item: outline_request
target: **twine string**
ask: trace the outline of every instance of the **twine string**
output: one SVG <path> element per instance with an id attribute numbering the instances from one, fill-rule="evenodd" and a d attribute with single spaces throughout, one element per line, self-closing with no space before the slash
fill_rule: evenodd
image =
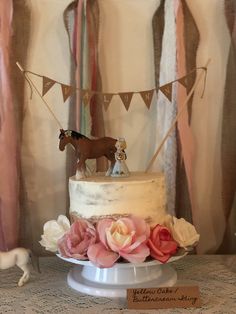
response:
<path id="1" fill-rule="evenodd" d="M 58 125 L 60 129 L 64 129 L 63 128 L 60 122 L 57 118 L 55 114 L 51 108 L 50 107 L 50 106 L 45 99 L 44 99 L 36 86 L 30 78 L 27 73 L 28 72 L 30 73 L 30 71 L 26 71 L 23 69 L 19 62 L 16 62 L 16 64 L 22 73 L 26 80 L 30 86 L 31 90 L 31 94 L 32 93 L 32 89 L 34 89 L 38 95 L 42 100 L 44 104 L 54 119 Z M 32 72 L 32 74 L 36 74 L 34 73 Z M 38 76 L 40 76 L 39 74 Z"/>

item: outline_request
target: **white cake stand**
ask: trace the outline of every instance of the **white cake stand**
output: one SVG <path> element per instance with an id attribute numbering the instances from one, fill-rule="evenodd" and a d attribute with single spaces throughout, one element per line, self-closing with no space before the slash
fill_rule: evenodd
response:
<path id="1" fill-rule="evenodd" d="M 150 261 L 138 264 L 126 263 L 116 263 L 112 268 L 100 268 L 96 267 L 89 261 L 78 260 L 71 258 L 65 258 L 58 254 L 56 255 L 66 261 L 75 264 L 67 276 L 67 282 L 70 287 L 82 293 L 95 296 L 104 297 L 116 297 L 125 298 L 127 288 L 138 288 L 159 287 L 163 286 L 167 287 L 173 286 L 177 280 L 177 274 L 175 270 L 167 264 L 163 264 L 155 260 Z M 173 256 L 169 259 L 168 263 L 178 260 L 187 254 L 186 251 L 180 255 Z"/>

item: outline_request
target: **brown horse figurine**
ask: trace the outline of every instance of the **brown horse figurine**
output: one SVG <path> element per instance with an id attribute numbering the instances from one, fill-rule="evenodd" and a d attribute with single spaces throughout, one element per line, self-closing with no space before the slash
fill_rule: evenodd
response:
<path id="1" fill-rule="evenodd" d="M 116 149 L 115 145 L 117 141 L 116 139 L 108 137 L 104 137 L 97 139 L 91 139 L 75 131 L 69 130 L 65 130 L 61 129 L 59 137 L 60 141 L 59 144 L 59 148 L 62 152 L 67 144 L 71 144 L 75 149 L 76 157 L 80 160 L 77 164 L 77 169 L 79 173 L 79 178 L 85 177 L 86 165 L 85 163 L 87 159 L 91 159 L 98 158 L 104 156 L 108 159 L 111 163 L 106 175 L 110 175 L 114 166 L 115 162 L 115 155 Z"/>

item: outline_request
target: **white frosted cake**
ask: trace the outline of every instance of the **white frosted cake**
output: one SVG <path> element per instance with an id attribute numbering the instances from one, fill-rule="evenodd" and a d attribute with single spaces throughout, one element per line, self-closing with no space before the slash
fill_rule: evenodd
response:
<path id="1" fill-rule="evenodd" d="M 73 144 L 76 149 L 80 149 L 74 143 L 81 141 L 80 147 L 87 148 L 87 158 L 97 145 L 104 150 L 104 142 L 112 140 L 112 148 L 108 145 L 105 155 L 109 157 L 112 165 L 106 172 L 107 176 L 103 173 L 97 173 L 85 178 L 86 170 L 86 165 L 81 163 L 85 158 L 81 158 L 77 166 L 76 176 L 69 178 L 70 215 L 71 221 L 66 216 L 61 215 L 55 220 L 47 221 L 43 228 L 44 232 L 40 244 L 50 251 L 57 252 L 64 259 L 71 258 L 90 262 L 95 266 L 94 270 L 99 284 L 110 284 L 110 282 L 102 280 L 109 274 L 108 278 L 113 272 L 107 272 L 106 268 L 111 268 L 117 263 L 128 262 L 134 264 L 143 263 L 152 259 L 165 263 L 181 248 L 188 250 L 197 244 L 199 237 L 193 225 L 184 220 L 166 214 L 166 191 L 165 178 L 163 173 L 130 172 L 126 165 L 126 156 L 125 152 L 126 144 L 125 140 L 121 138 L 115 142 L 116 152 L 114 146 L 114 139 L 105 138 L 100 142 L 94 142 L 73 131 L 67 131 L 61 130 L 59 146 L 61 150 L 69 143 Z M 82 275 L 86 272 L 80 270 L 71 277 L 71 272 L 68 276 L 73 283 L 72 287 L 81 285 L 77 278 L 82 278 L 92 282 L 93 275 L 87 278 Z M 78 262 L 91 272 L 91 263 L 87 268 L 86 264 Z M 97 272 L 97 267 L 105 269 L 105 273 Z M 121 276 L 115 270 L 114 277 Z M 135 266 L 131 270 L 135 273 Z M 78 137 L 71 138 L 73 134 Z M 115 284 L 120 285 L 121 281 Z M 114 269 L 119 270 L 123 267 Z M 137 279 L 135 275 L 134 282 Z"/>
<path id="2" fill-rule="evenodd" d="M 151 225 L 162 222 L 163 218 L 166 213 L 166 190 L 164 174 L 160 173 L 154 173 L 134 172 L 128 177 L 122 177 L 114 178 L 100 173 L 77 181 L 74 177 L 70 177 L 69 182 L 70 210 L 70 214 L 95 221 L 101 218 L 112 217 L 119 217 L 131 215 L 142 217 Z"/>

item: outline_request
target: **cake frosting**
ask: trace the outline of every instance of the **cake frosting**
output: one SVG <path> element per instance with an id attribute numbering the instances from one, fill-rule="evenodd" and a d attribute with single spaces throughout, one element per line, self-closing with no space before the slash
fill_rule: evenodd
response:
<path id="1" fill-rule="evenodd" d="M 121 177 L 115 178 L 99 173 L 83 179 L 77 180 L 73 176 L 69 180 L 70 214 L 95 221 L 107 217 L 120 217 L 132 215 L 138 216 L 143 218 L 151 225 L 162 222 L 166 212 L 166 190 L 164 174 L 159 173 L 132 172 L 129 177 Z"/>

